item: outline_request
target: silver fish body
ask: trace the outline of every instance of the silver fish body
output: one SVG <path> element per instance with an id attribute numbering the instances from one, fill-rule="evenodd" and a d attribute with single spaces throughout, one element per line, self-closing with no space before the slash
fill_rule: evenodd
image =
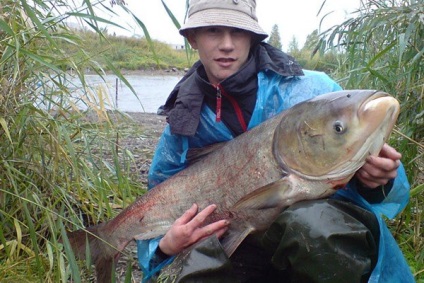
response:
<path id="1" fill-rule="evenodd" d="M 247 132 L 217 148 L 182 171 L 163 182 L 138 199 L 114 218 L 106 223 L 87 228 L 92 258 L 96 266 L 99 282 L 110 282 L 112 263 L 129 242 L 136 239 L 148 239 L 162 235 L 169 229 L 173 222 L 195 203 L 202 209 L 210 204 L 217 204 L 217 209 L 207 222 L 228 219 L 231 223 L 221 242 L 229 257 L 248 234 L 267 229 L 283 209 L 293 203 L 302 200 L 323 198 L 332 194 L 345 185 L 365 162 L 367 156 L 376 155 L 387 140 L 399 113 L 399 104 L 396 99 L 385 93 L 372 90 L 346 90 L 326 94 L 298 104 L 268 120 Z M 79 230 L 68 234 L 69 241 L 77 257 L 84 259 L 86 252 L 86 230 Z"/>

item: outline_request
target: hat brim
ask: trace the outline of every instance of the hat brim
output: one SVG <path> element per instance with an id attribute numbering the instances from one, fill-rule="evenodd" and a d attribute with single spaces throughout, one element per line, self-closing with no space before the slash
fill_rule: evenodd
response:
<path id="1" fill-rule="evenodd" d="M 187 21 L 183 25 L 178 32 L 185 37 L 187 30 L 191 29 L 204 27 L 211 26 L 219 26 L 232 27 L 241 29 L 249 31 L 253 33 L 257 36 L 260 41 L 268 37 L 268 34 L 264 32 L 257 22 L 255 21 L 249 16 L 244 13 L 232 10 L 224 9 L 209 9 L 200 11 L 191 15 Z"/>

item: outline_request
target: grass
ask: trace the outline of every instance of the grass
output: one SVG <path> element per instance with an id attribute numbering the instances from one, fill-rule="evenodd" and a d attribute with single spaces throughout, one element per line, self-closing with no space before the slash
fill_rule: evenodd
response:
<path id="1" fill-rule="evenodd" d="M 82 30 L 78 30 L 74 32 L 81 37 L 83 43 L 83 47 L 88 53 L 91 59 L 97 62 L 100 68 L 106 71 L 111 71 L 109 62 L 113 62 L 113 66 L 120 70 L 152 70 L 160 69 L 164 70 L 174 68 L 182 70 L 190 67 L 198 57 L 196 53 L 191 49 L 185 50 L 175 50 L 170 46 L 162 42 L 156 41 L 148 42 L 147 38 L 135 38 L 120 36 L 113 36 L 107 35 L 103 38 L 99 38 L 98 34 L 91 31 Z M 80 47 L 75 46 L 65 41 L 60 43 L 61 48 L 76 57 L 80 56 Z M 66 67 L 71 68 L 71 66 Z"/>

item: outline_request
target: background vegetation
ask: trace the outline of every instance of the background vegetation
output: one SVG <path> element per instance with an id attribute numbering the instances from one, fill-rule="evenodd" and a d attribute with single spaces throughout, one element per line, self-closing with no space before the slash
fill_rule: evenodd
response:
<path id="1" fill-rule="evenodd" d="M 98 34 L 90 30 L 74 30 L 73 32 L 80 37 L 81 44 L 78 46 L 71 44 L 67 41 L 63 41 L 58 43 L 61 49 L 65 50 L 75 58 L 79 57 L 81 48 L 87 51 L 90 57 L 98 63 L 98 68 L 108 72 L 112 70 L 108 63 L 111 62 L 115 68 L 122 71 L 127 70 L 135 71 L 140 70 L 168 70 L 174 68 L 182 70 L 190 67 L 198 57 L 196 53 L 192 50 L 179 47 L 178 49 L 165 43 L 154 40 L 149 41 L 145 38 L 136 38 L 104 34 L 105 38 L 99 38 Z"/>
<path id="2" fill-rule="evenodd" d="M 165 45 L 151 40 L 146 30 L 144 39 L 121 38 L 107 35 L 99 26 L 99 22 L 117 25 L 97 16 L 95 7 L 101 7 L 112 13 L 118 8 L 127 10 L 122 1 L 111 1 L 116 6 L 112 8 L 108 1 L 83 1 L 78 7 L 69 1 L 17 0 L 3 0 L 0 9 L 0 220 L 0 282 L 62 282 L 87 280 L 80 270 L 67 245 L 59 241 L 67 229 L 74 230 L 112 217 L 119 208 L 130 204 L 140 192 L 140 185 L 135 183 L 128 169 L 133 159 L 132 153 L 120 149 L 116 138 L 122 130 L 114 126 L 115 117 L 104 109 L 103 99 L 105 95 L 101 89 L 93 89 L 85 83 L 84 75 L 87 70 L 103 75 L 106 71 L 112 72 L 129 86 L 120 69 L 136 70 L 156 68 L 187 68 L 197 57 L 187 48 L 186 52 L 176 51 Z M 305 46 L 299 48 L 294 39 L 289 50 L 306 68 L 324 70 L 339 80 L 345 88 L 374 88 L 384 90 L 398 97 L 402 106 L 402 114 L 391 142 L 403 153 L 403 159 L 412 188 L 410 205 L 396 221 L 389 223 L 408 260 L 418 282 L 424 282 L 423 215 L 423 147 L 424 119 L 423 100 L 424 8 L 423 1 L 374 1 L 368 0 L 352 18 L 321 34 L 316 31 L 310 35 Z M 86 23 L 90 30 L 75 32 L 63 24 L 66 18 L 76 18 Z M 72 70 L 80 82 L 75 86 L 66 74 Z M 86 105 L 90 111 L 80 111 L 76 103 Z M 134 21 L 143 28 L 142 18 Z M 93 123 L 90 117 L 94 114 L 98 123 Z M 111 155 L 110 161 L 103 158 L 104 154 Z"/>

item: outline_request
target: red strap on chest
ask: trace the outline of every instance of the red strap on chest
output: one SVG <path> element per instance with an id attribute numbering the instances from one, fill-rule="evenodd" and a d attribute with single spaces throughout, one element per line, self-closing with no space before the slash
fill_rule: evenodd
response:
<path id="1" fill-rule="evenodd" d="M 216 112 L 216 121 L 219 122 L 221 121 L 222 111 L 222 96 L 229 100 L 235 111 L 238 120 L 242 128 L 243 132 L 247 132 L 247 125 L 243 116 L 243 114 L 242 110 L 236 100 L 231 96 L 227 94 L 223 88 L 219 85 L 216 86 L 217 91 Z"/>

